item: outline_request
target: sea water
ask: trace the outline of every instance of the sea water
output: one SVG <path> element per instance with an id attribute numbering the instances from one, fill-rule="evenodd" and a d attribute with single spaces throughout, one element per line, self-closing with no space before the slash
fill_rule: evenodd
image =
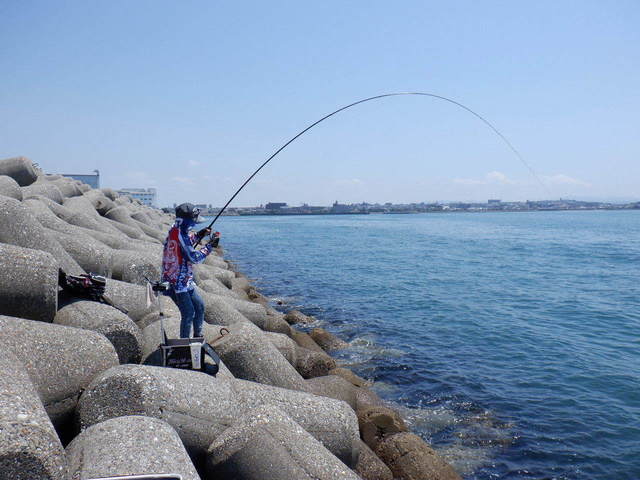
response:
<path id="1" fill-rule="evenodd" d="M 467 479 L 640 479 L 640 210 L 631 211 L 597 211 L 386 215 L 223 217 L 216 223 L 226 252 L 275 304 L 281 301 L 283 309 L 297 308 L 317 318 L 319 324 L 350 342 L 350 349 L 336 353 L 341 363 L 374 382 L 374 390 L 405 414 L 413 430 L 429 442 Z"/>

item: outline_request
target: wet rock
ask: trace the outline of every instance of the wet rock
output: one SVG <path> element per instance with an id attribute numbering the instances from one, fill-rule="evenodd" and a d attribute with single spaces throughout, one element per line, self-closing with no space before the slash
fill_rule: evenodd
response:
<path id="1" fill-rule="evenodd" d="M 360 377 L 347 368 L 343 368 L 339 367 L 341 368 L 336 368 L 329 371 L 329 375 L 336 375 L 341 377 L 349 382 L 353 385 L 357 387 L 369 387 L 372 383 Z"/>
<path id="2" fill-rule="evenodd" d="M 109 340 L 116 350 L 120 363 L 140 363 L 142 356 L 142 345 L 143 339 L 141 331 L 129 317 L 111 306 L 92 301 L 79 300 L 62 307 L 56 314 L 54 323 L 94 331 L 103 335 Z"/>
<path id="3" fill-rule="evenodd" d="M 24 199 L 29 198 L 33 196 L 42 196 L 48 198 L 53 201 L 59 204 L 62 204 L 64 200 L 64 196 L 60 190 L 57 186 L 49 182 L 44 182 L 42 183 L 35 183 L 31 185 L 26 187 L 22 187 L 22 194 Z"/>
<path id="4" fill-rule="evenodd" d="M 316 352 L 299 346 L 296 351 L 296 369 L 304 379 L 308 379 L 328 375 L 328 372 L 336 367 L 335 361 L 325 353 Z"/>
<path id="5" fill-rule="evenodd" d="M 77 479 L 108 477 L 119 475 L 172 473 L 181 475 L 183 480 L 201 480 L 198 475 L 176 431 L 167 423 L 155 418 L 140 416 L 125 416 L 107 420 L 86 429 L 68 445 L 66 450 L 69 461 L 71 477 Z"/>
<path id="6" fill-rule="evenodd" d="M 15 480 L 67 480 L 67 465 L 63 447 L 51 422 L 25 369 L 15 355 L 3 347 L 0 351 L 0 478 Z"/>
<path id="7" fill-rule="evenodd" d="M 385 438 L 379 444 L 375 451 L 380 458 L 387 464 L 395 477 L 404 480 L 461 480 L 460 476 L 428 445 L 419 437 L 411 433 L 398 433 Z"/>
<path id="8" fill-rule="evenodd" d="M 22 191 L 20 187 L 16 181 L 12 178 L 6 175 L 0 175 L 0 195 L 2 195 L 13 198 L 19 201 L 23 201 L 23 196 Z"/>
<path id="9" fill-rule="evenodd" d="M 344 401 L 353 409 L 356 410 L 356 392 L 357 388 L 342 378 L 337 376 L 329 375 L 307 379 L 305 381 L 308 391 L 317 395 Z"/>
<path id="10" fill-rule="evenodd" d="M 47 322 L 53 321 L 58 305 L 58 264 L 51 254 L 41 251 L 0 243 L 0 314 Z"/>
<path id="11" fill-rule="evenodd" d="M 390 469 L 385 464 L 364 442 L 360 441 L 360 454 L 358 458 L 358 461 L 354 470 L 363 480 L 393 480 L 393 475 Z"/>
<path id="12" fill-rule="evenodd" d="M 59 266 L 68 273 L 75 274 L 85 273 L 82 269 L 52 236 L 43 231 L 42 227 L 36 218 L 27 207 L 20 202 L 12 198 L 0 196 L 0 242 L 32 249 L 45 251 L 51 254 L 56 260 Z"/>
<path id="13" fill-rule="evenodd" d="M 390 408 L 383 406 L 376 406 L 357 410 L 357 413 L 362 440 L 371 448 L 375 450 L 376 446 L 386 436 L 402 432 L 407 432 L 408 428 L 398 413 Z"/>
<path id="14" fill-rule="evenodd" d="M 37 180 L 37 172 L 32 163 L 27 157 L 15 157 L 6 159 L 0 160 L 0 175 L 6 175 L 12 178 L 22 187 L 30 185 Z"/>
<path id="15" fill-rule="evenodd" d="M 283 480 L 313 480 L 346 479 L 359 480 L 358 476 L 292 419 L 278 408 L 268 407 L 259 407 L 250 411 L 234 425 L 223 432 L 211 445 L 208 451 L 207 471 L 212 478 L 239 478 L 246 480 L 278 479 Z"/>
<path id="16" fill-rule="evenodd" d="M 331 333 L 321 328 L 314 328 L 310 333 L 311 338 L 324 350 L 327 351 L 349 348 L 349 344 L 340 339 Z"/>
<path id="17" fill-rule="evenodd" d="M 247 320 L 228 326 L 230 333 L 211 345 L 235 377 L 260 383 L 295 390 L 305 391 L 305 384 L 302 378 L 296 370 L 278 350 L 264 333 Z"/>
<path id="18" fill-rule="evenodd" d="M 322 348 L 307 334 L 293 328 L 291 331 L 291 335 L 293 339 L 298 345 L 302 347 L 319 353 L 326 354 Z"/>
<path id="19" fill-rule="evenodd" d="M 384 406 L 384 401 L 373 391 L 363 387 L 364 388 L 358 388 L 356 394 L 356 410 L 359 411 L 366 409 L 370 407 Z"/>
<path id="20" fill-rule="evenodd" d="M 0 343 L 4 349 L 8 349 L 15 354 L 24 365 L 53 424 L 58 427 L 65 423 L 73 414 L 79 395 L 96 375 L 119 363 L 118 358 L 113 346 L 103 335 L 87 330 L 6 316 L 0 316 Z"/>
<path id="21" fill-rule="evenodd" d="M 340 459 L 349 465 L 355 464 L 359 437 L 356 417 L 352 410 L 342 402 L 301 392 L 278 388 L 247 381 L 217 378 L 198 372 L 167 368 L 132 365 L 123 365 L 113 368 L 96 378 L 83 394 L 78 405 L 77 414 L 83 428 L 108 419 L 124 415 L 143 415 L 155 417 L 165 421 L 175 428 L 196 464 L 204 460 L 209 446 L 223 432 L 251 409 L 260 406 L 273 406 L 281 409 Z"/>
<path id="22" fill-rule="evenodd" d="M 284 319 L 291 325 L 300 324 L 308 324 L 314 322 L 315 318 L 307 316 L 297 310 L 291 310 L 284 315 Z"/>

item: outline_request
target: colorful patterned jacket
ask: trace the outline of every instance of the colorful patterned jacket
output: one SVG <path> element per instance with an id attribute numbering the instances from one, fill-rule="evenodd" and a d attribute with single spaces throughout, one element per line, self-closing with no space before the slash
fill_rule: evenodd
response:
<path id="1" fill-rule="evenodd" d="M 195 233 L 189 232 L 189 228 L 193 226 L 193 222 L 177 218 L 175 224 L 169 231 L 164 245 L 162 269 L 163 267 L 162 281 L 168 281 L 171 285 L 176 293 L 189 291 L 194 289 L 192 264 L 202 263 L 212 250 L 210 246 L 206 245 L 198 251 L 194 247 L 199 238 Z"/>

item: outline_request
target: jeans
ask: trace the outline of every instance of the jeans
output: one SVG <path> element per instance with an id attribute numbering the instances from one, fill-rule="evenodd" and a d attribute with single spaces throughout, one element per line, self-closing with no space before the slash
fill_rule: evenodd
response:
<path id="1" fill-rule="evenodd" d="M 172 288 L 171 293 L 171 297 L 177 305 L 181 313 L 180 334 L 180 338 L 189 338 L 191 333 L 191 328 L 193 324 L 194 337 L 202 337 L 202 328 L 204 320 L 204 305 L 203 301 L 199 295 L 194 289 L 184 292 L 176 293 Z"/>

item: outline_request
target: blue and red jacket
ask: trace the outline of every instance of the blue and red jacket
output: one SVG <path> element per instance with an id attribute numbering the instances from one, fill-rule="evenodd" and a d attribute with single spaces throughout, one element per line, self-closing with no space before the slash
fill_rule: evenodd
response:
<path id="1" fill-rule="evenodd" d="M 189 291 L 194 289 L 192 264 L 202 263 L 212 250 L 211 246 L 205 245 L 201 250 L 196 250 L 194 246 L 200 238 L 194 233 L 189 231 L 190 227 L 194 226 L 195 222 L 185 219 L 178 218 L 173 226 L 169 231 L 164 245 L 162 269 L 163 267 L 162 281 L 168 281 L 176 293 Z"/>

